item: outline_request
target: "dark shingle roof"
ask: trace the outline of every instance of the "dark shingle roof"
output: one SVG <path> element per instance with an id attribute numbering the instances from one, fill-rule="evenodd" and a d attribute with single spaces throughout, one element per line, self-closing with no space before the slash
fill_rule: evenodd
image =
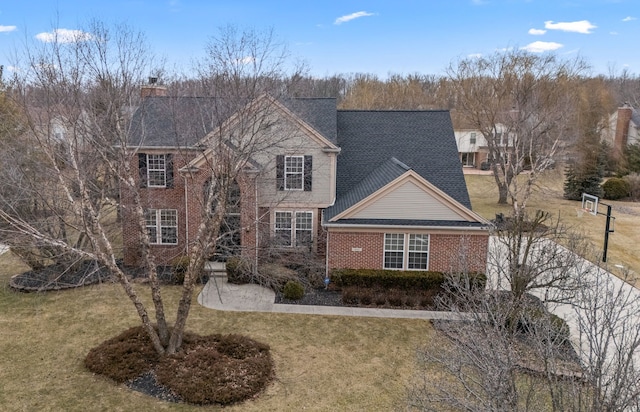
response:
<path id="1" fill-rule="evenodd" d="M 185 97 L 147 97 L 135 111 L 132 120 L 132 126 L 128 145 L 148 147 L 188 147 L 193 146 L 217 126 L 219 109 L 215 98 Z"/>
<path id="2" fill-rule="evenodd" d="M 288 99 L 283 99 L 282 102 L 286 107 L 321 134 L 328 140 L 335 144 L 337 141 L 337 104 L 335 98 L 292 98 Z"/>
<path id="3" fill-rule="evenodd" d="M 343 195 L 337 198 L 335 204 L 325 210 L 324 216 L 327 221 L 356 204 L 371 194 L 375 192 L 402 175 L 410 169 L 409 167 L 396 159 L 392 157 L 380 165 L 349 191 Z"/>
<path id="4" fill-rule="evenodd" d="M 135 111 L 132 120 L 132 126 L 128 145 L 150 147 L 188 147 L 196 144 L 223 121 L 230 117 L 240 107 L 227 104 L 223 99 L 203 97 L 147 97 Z M 336 144 L 336 99 L 328 98 L 298 98 L 281 100 L 286 107 L 330 141 Z"/>
<path id="5" fill-rule="evenodd" d="M 338 146 L 342 149 L 338 159 L 336 195 L 338 199 L 346 195 L 362 182 L 384 162 L 393 157 L 408 166 L 428 181 L 471 210 L 471 206 L 459 158 L 449 111 L 353 111 L 339 110 L 338 115 Z"/>

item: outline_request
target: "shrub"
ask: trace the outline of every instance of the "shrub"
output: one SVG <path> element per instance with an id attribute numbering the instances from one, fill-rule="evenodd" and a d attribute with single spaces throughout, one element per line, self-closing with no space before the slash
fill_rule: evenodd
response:
<path id="1" fill-rule="evenodd" d="M 387 297 L 388 301 L 391 306 L 402 306 L 403 299 L 403 295 L 400 291 L 396 290 L 390 290 Z"/>
<path id="2" fill-rule="evenodd" d="M 304 294 L 304 289 L 303 285 L 299 282 L 294 280 L 289 280 L 285 285 L 283 289 L 283 294 L 285 299 L 298 300 L 302 298 Z"/>
<path id="3" fill-rule="evenodd" d="M 239 257 L 234 257 L 229 258 L 226 263 L 227 278 L 229 283 L 236 284 L 243 284 L 250 283 L 252 276 L 250 265 L 243 259 Z"/>
<path id="4" fill-rule="evenodd" d="M 357 305 L 359 302 L 359 297 L 358 288 L 356 287 L 349 287 L 342 290 L 342 300 L 344 304 L 349 305 Z"/>
<path id="5" fill-rule="evenodd" d="M 141 326 L 128 329 L 119 335 L 104 342 L 98 346 L 90 350 L 84 361 L 85 366 L 92 372 L 108 377 L 116 382 L 121 383 L 134 378 L 148 371 L 159 361 L 159 357 L 157 353 L 154 349 L 147 334 Z"/>
<path id="6" fill-rule="evenodd" d="M 378 306 L 384 306 L 386 303 L 386 294 L 383 290 L 379 290 L 377 291 L 376 291 L 373 297 L 373 302 Z"/>
<path id="7" fill-rule="evenodd" d="M 227 405 L 251 398 L 264 389 L 273 376 L 273 365 L 268 346 L 239 335 L 213 335 L 205 337 L 201 337 L 191 342 L 184 342 L 182 351 L 174 355 L 164 357 L 159 364 L 156 372 L 158 381 L 169 388 L 186 402 L 196 404 L 216 404 Z"/>
<path id="8" fill-rule="evenodd" d="M 631 198 L 635 201 L 640 199 L 640 174 L 636 173 L 632 173 L 624 177 L 624 180 L 628 183 L 629 187 L 629 194 Z"/>
<path id="9" fill-rule="evenodd" d="M 614 177 L 607 180 L 602 186 L 604 193 L 604 198 L 610 200 L 617 200 L 629 196 L 630 192 L 630 187 L 628 182 L 622 178 L 618 178 Z"/>
<path id="10" fill-rule="evenodd" d="M 357 286 L 362 287 L 378 287 L 386 289 L 395 288 L 407 290 L 440 288 L 446 278 L 442 272 L 424 271 L 406 271 L 363 269 L 339 269 L 333 271 L 331 275 L 331 281 L 339 287 Z"/>
<path id="11" fill-rule="evenodd" d="M 371 289 L 367 288 L 359 291 L 359 296 L 360 304 L 363 305 L 367 305 L 365 306 L 371 305 L 371 304 L 373 300 L 373 292 Z"/>
<path id="12" fill-rule="evenodd" d="M 173 277 L 173 282 L 176 284 L 183 284 L 185 275 L 187 272 L 189 267 L 190 259 L 188 256 L 180 256 L 173 259 L 170 264 L 172 269 Z"/>

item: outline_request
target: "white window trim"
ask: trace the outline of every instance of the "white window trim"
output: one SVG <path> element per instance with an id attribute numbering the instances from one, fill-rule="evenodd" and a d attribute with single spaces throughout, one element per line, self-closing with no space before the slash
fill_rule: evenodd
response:
<path id="1" fill-rule="evenodd" d="M 146 154 L 147 158 L 146 160 L 147 166 L 147 187 L 152 188 L 167 188 L 167 170 L 166 172 L 167 164 L 167 158 L 166 154 L 156 154 L 150 153 L 152 154 Z M 164 183 L 160 185 L 151 184 L 151 171 L 156 172 L 162 172 L 163 180 Z M 164 167 L 162 168 L 153 168 L 152 170 L 151 163 L 151 156 L 157 156 L 161 157 Z"/>
<path id="2" fill-rule="evenodd" d="M 314 212 L 311 210 L 275 210 L 272 217 L 273 225 L 273 235 L 275 239 L 277 233 L 281 231 L 276 228 L 277 221 L 276 217 L 278 213 L 289 213 L 290 215 L 291 227 L 289 228 L 290 232 L 290 236 L 291 242 L 289 245 L 280 245 L 281 247 L 292 248 L 299 247 L 303 247 L 296 245 L 297 230 L 297 213 L 309 213 L 311 216 L 311 246 L 315 241 L 315 231 L 316 223 L 314 217 Z"/>
<path id="3" fill-rule="evenodd" d="M 304 191 L 304 180 L 305 174 L 304 165 L 305 167 L 304 155 L 284 155 L 284 171 L 283 175 L 284 181 L 284 190 L 295 191 Z M 301 160 L 302 167 L 300 172 L 287 172 L 287 159 L 297 158 Z M 300 188 L 292 188 L 288 187 L 288 181 L 287 176 L 294 176 L 299 174 L 300 178 Z"/>
<path id="4" fill-rule="evenodd" d="M 395 233 L 391 232 L 389 233 L 384 233 L 383 242 L 383 269 L 388 270 L 417 271 L 429 271 L 431 242 L 430 234 L 426 233 Z M 387 235 L 403 235 L 402 261 L 403 261 L 401 268 L 387 268 L 385 264 L 385 258 L 386 252 L 401 252 L 398 250 L 386 250 L 386 239 Z M 409 248 L 410 237 L 413 235 L 427 236 L 428 247 L 426 252 L 420 251 L 411 251 Z M 409 254 L 412 253 L 426 253 L 427 260 L 425 269 L 409 269 Z"/>
<path id="5" fill-rule="evenodd" d="M 155 215 L 154 225 L 150 225 L 145 222 L 146 228 L 155 227 L 156 229 L 156 235 L 155 239 L 150 238 L 150 244 L 155 245 L 178 245 L 178 214 L 176 209 L 147 209 L 147 213 L 153 211 Z M 176 233 L 175 242 L 162 242 L 162 228 L 164 227 L 175 228 Z M 175 212 L 175 226 L 162 226 L 162 221 L 161 217 L 162 213 L 168 211 Z"/>

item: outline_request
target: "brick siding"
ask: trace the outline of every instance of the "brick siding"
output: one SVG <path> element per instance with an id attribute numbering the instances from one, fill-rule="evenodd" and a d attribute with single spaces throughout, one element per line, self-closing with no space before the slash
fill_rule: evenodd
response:
<path id="1" fill-rule="evenodd" d="M 429 270 L 446 272 L 464 270 L 485 273 L 487 256 L 488 240 L 488 234 L 475 235 L 441 234 L 431 234 L 429 250 Z M 384 233 L 364 232 L 344 232 L 328 231 L 328 266 L 329 270 L 340 268 L 367 269 L 383 269 L 384 240 Z"/>

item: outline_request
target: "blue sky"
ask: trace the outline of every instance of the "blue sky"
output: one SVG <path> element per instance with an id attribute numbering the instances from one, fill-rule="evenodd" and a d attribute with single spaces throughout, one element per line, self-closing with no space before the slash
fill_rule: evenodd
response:
<path id="1" fill-rule="evenodd" d="M 595 74 L 619 73 L 623 68 L 634 74 L 640 74 L 640 0 L 371 0 L 270 0 L 113 0 L 109 1 L 73 0 L 0 0 L 0 64 L 11 67 L 10 52 L 27 38 L 45 41 L 53 28 L 77 30 L 94 17 L 107 23 L 126 23 L 146 34 L 154 52 L 166 57 L 171 63 L 188 68 L 193 59 L 202 56 L 207 39 L 216 34 L 220 27 L 231 24 L 241 28 L 274 29 L 276 36 L 285 42 L 294 56 L 307 62 L 313 75 L 322 76 L 340 73 L 371 73 L 384 77 L 391 73 L 416 73 L 440 75 L 451 62 L 464 57 L 490 54 L 505 48 L 526 48 L 535 52 L 551 51 L 565 57 L 582 56 L 591 64 Z"/>

